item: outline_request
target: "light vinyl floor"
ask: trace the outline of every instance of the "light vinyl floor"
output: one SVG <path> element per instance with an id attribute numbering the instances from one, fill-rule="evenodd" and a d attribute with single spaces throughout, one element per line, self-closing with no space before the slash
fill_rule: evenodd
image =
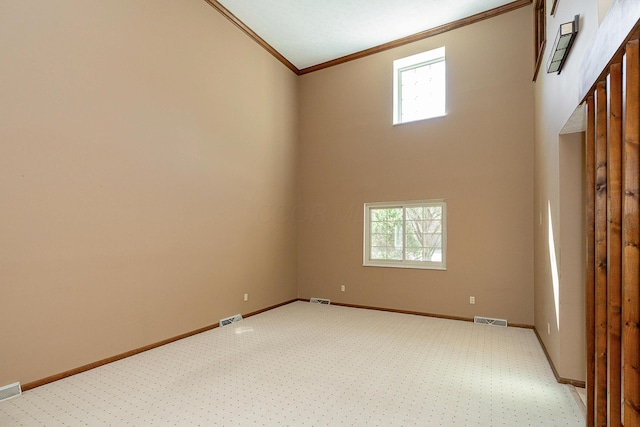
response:
<path id="1" fill-rule="evenodd" d="M 440 426 L 583 426 L 586 420 L 568 385 L 558 385 L 533 330 L 477 325 L 473 323 L 378 311 L 295 302 L 233 324 L 190 337 L 26 392 L 21 396 L 0 403 L 0 426 Z"/>

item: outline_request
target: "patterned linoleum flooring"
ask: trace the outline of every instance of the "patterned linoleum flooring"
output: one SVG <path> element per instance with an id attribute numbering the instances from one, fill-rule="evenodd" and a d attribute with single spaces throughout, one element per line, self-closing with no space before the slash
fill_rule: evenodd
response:
<path id="1" fill-rule="evenodd" d="M 295 302 L 225 327 L 219 328 L 28 391 L 21 396 L 0 403 L 0 426 L 422 426 L 584 426 L 584 416 L 569 387 L 557 383 L 532 330 L 478 325 L 472 323 L 360 309 Z"/>

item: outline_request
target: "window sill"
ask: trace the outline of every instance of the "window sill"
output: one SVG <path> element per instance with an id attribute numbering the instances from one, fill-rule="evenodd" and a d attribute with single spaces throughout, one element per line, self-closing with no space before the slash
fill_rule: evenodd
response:
<path id="1" fill-rule="evenodd" d="M 447 115 L 445 112 L 445 114 L 418 119 L 413 120 L 409 121 L 393 123 L 393 126 L 398 126 L 402 125 L 409 124 L 426 121 L 430 120 L 437 119 L 445 118 Z"/>
<path id="2" fill-rule="evenodd" d="M 438 263 L 431 264 L 415 263 L 400 262 L 396 263 L 390 262 L 365 262 L 362 267 L 372 267 L 395 268 L 413 269 L 434 270 L 445 271 L 447 270 L 446 266 Z"/>

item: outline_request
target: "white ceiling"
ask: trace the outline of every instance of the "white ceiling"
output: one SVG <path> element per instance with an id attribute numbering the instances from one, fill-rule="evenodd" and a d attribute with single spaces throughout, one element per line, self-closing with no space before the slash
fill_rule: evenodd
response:
<path id="1" fill-rule="evenodd" d="M 297 68 L 302 69 L 387 43 L 446 24 L 513 2 L 513 0 L 217 0 L 228 10 Z"/>

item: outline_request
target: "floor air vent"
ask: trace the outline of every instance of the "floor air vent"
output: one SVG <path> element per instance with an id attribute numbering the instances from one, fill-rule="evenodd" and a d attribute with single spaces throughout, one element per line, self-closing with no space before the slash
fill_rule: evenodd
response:
<path id="1" fill-rule="evenodd" d="M 6 400 L 16 397 L 20 396 L 22 394 L 21 387 L 19 382 L 11 384 L 6 386 L 0 387 L 0 402 Z"/>
<path id="2" fill-rule="evenodd" d="M 479 324 L 484 324 L 489 325 L 506 327 L 507 325 L 507 320 L 503 319 L 498 319 L 483 317 L 475 316 L 474 319 L 474 323 Z"/>
<path id="3" fill-rule="evenodd" d="M 317 298 L 310 298 L 310 303 L 314 303 L 321 304 L 329 305 L 330 304 L 330 300 L 329 299 Z"/>
<path id="4" fill-rule="evenodd" d="M 227 325 L 241 321 L 243 319 L 241 314 L 236 314 L 236 315 L 226 318 L 220 320 L 219 323 L 220 326 L 227 326 Z"/>

